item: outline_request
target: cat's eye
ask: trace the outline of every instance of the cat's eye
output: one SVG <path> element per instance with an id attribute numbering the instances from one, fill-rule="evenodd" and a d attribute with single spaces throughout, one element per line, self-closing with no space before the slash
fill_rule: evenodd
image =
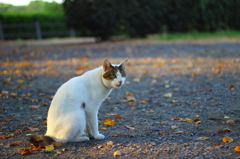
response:
<path id="1" fill-rule="evenodd" d="M 110 78 L 116 78 L 116 75 L 112 74 L 111 76 L 110 74 Z"/>

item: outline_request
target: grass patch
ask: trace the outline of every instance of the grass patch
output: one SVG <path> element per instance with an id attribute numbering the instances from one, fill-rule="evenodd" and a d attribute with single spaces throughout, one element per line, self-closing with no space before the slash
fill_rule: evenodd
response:
<path id="1" fill-rule="evenodd" d="M 210 32 L 200 32 L 194 31 L 186 33 L 161 33 L 149 36 L 148 39 L 151 40 L 160 40 L 164 41 L 171 40 L 185 40 L 202 39 L 220 38 L 233 38 L 240 37 L 240 31 L 230 30 L 226 31 L 222 31 Z"/>

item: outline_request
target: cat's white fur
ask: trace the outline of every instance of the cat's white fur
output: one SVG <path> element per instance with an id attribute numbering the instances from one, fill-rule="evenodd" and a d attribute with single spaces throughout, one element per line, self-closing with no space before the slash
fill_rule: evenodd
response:
<path id="1" fill-rule="evenodd" d="M 107 80 L 103 78 L 103 74 L 106 72 L 111 64 L 106 58 L 103 63 L 103 66 L 87 72 L 80 76 L 72 78 L 61 86 L 57 91 L 53 99 L 48 112 L 47 123 L 47 131 L 45 135 L 51 137 L 54 141 L 63 143 L 85 141 L 89 140 L 89 137 L 92 137 L 96 139 L 104 139 L 104 135 L 99 133 L 98 126 L 98 110 L 101 104 L 104 100 L 111 92 L 113 88 L 118 88 L 124 84 L 125 79 L 118 70 L 117 74 L 117 78 L 113 80 Z M 114 66 L 119 66 L 122 65 L 125 69 L 127 61 L 126 59 L 125 61 L 118 65 L 111 65 Z"/>

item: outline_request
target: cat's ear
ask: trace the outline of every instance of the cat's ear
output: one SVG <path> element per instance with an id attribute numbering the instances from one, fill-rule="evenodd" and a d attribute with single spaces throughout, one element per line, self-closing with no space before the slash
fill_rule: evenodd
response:
<path id="1" fill-rule="evenodd" d="M 128 59 L 125 59 L 120 65 L 120 67 L 124 70 L 126 70 L 127 63 Z"/>
<path id="2" fill-rule="evenodd" d="M 111 66 L 111 63 L 107 60 L 109 59 L 104 59 L 103 64 L 103 68 L 106 73 L 107 69 L 108 71 Z"/>

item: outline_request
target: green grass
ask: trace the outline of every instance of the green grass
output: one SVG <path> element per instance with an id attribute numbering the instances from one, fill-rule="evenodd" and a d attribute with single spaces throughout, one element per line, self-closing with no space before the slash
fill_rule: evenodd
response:
<path id="1" fill-rule="evenodd" d="M 210 32 L 200 32 L 194 31 L 186 33 L 168 33 L 166 34 L 160 33 L 156 35 L 153 35 L 147 38 L 150 40 L 164 40 L 162 41 L 169 40 L 185 40 L 202 39 L 220 38 L 240 38 L 240 31 L 230 30 L 226 31 L 222 31 Z"/>

